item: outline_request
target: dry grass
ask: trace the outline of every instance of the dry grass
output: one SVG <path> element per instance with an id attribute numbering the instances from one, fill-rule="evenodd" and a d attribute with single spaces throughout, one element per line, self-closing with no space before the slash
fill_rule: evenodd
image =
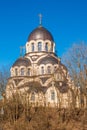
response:
<path id="1" fill-rule="evenodd" d="M 27 111 L 23 109 L 23 111 L 19 113 L 16 114 L 20 114 L 16 117 L 16 115 L 15 114 L 11 112 L 9 116 L 9 118 L 7 115 L 3 117 L 0 118 L 0 124 L 3 129 L 4 130 L 87 130 L 87 110 L 81 109 L 65 109 L 51 108 L 41 107 L 37 108 L 37 107 L 34 108 L 30 107 Z M 14 119 L 14 114 L 15 116 L 16 119 Z M 1 128 L 0 130 L 2 130 Z"/>

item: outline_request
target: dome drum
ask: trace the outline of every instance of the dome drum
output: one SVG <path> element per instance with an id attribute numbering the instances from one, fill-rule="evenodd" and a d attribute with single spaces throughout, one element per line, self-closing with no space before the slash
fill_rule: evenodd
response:
<path id="1" fill-rule="evenodd" d="M 38 27 L 32 31 L 28 37 L 28 39 L 26 45 L 26 53 L 35 52 L 43 52 L 41 51 L 50 52 L 54 52 L 55 46 L 53 37 L 51 33 L 45 28 L 41 26 Z"/>

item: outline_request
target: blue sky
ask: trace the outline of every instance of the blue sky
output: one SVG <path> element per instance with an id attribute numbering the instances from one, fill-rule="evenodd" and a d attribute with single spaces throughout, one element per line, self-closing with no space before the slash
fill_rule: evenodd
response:
<path id="1" fill-rule="evenodd" d="M 83 41 L 87 42 L 87 0 L 0 0 L 0 66 L 2 66 L 8 64 L 12 65 L 16 59 L 20 56 L 20 46 L 22 46 L 26 43 L 28 36 L 33 29 L 37 27 L 38 27 L 39 23 L 38 13 L 42 13 L 43 16 L 42 25 L 48 29 L 52 34 L 54 38 L 56 45 L 56 49 L 58 53 L 59 57 L 61 57 L 63 53 L 67 51 L 72 45 L 73 43 Z"/>

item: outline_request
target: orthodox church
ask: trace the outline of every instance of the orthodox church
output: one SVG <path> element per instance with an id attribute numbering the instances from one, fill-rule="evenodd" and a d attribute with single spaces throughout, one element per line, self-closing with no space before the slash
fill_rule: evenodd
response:
<path id="1" fill-rule="evenodd" d="M 73 103 L 73 92 L 77 93 L 76 96 L 77 94 L 75 105 L 76 103 L 76 107 L 79 107 L 79 92 L 77 88 L 75 87 L 74 87 L 73 83 L 70 78 L 66 66 L 62 64 L 60 58 L 58 58 L 55 52 L 55 45 L 56 45 L 53 37 L 50 31 L 49 31 L 44 27 L 42 25 L 40 19 L 40 25 L 32 31 L 29 35 L 25 46 L 25 51 L 26 49 L 24 56 L 19 57 L 13 64 L 10 70 L 11 74 L 9 79 L 8 80 L 6 88 L 6 98 L 9 99 L 18 93 L 20 96 L 22 101 L 24 101 L 25 97 L 27 99 L 31 105 L 36 106 L 59 107 L 64 108 L 71 107 L 71 106 Z"/>

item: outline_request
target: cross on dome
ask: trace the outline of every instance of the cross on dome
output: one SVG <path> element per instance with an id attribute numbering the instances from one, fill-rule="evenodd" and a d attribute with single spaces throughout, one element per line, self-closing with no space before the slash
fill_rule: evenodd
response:
<path id="1" fill-rule="evenodd" d="M 22 57 L 25 53 L 25 46 L 20 46 L 20 57 Z"/>
<path id="2" fill-rule="evenodd" d="M 39 14 L 39 24 L 42 25 L 42 14 Z"/>

